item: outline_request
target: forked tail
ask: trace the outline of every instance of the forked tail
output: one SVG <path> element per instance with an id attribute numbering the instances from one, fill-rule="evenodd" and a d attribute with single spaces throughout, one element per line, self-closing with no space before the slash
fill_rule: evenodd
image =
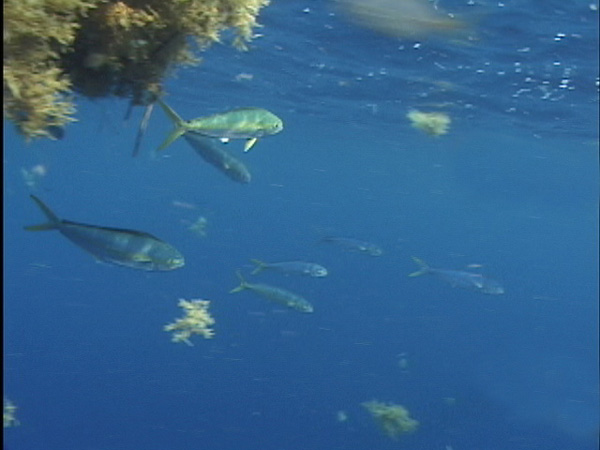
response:
<path id="1" fill-rule="evenodd" d="M 419 258 L 412 256 L 414 257 L 411 257 L 416 264 L 421 268 L 417 271 L 413 272 L 408 275 L 410 277 L 416 277 L 430 272 L 430 268 L 429 265 Z"/>
<path id="2" fill-rule="evenodd" d="M 264 262 L 260 260 L 256 259 L 251 259 L 251 262 L 255 264 L 256 266 L 252 272 L 251 271 L 251 275 L 255 275 L 263 271 L 267 266 L 268 265 Z"/>
<path id="3" fill-rule="evenodd" d="M 171 121 L 175 124 L 175 129 L 170 133 L 162 144 L 158 147 L 157 151 L 162 151 L 172 143 L 178 138 L 184 134 L 187 130 L 185 126 L 185 121 L 170 107 L 160 99 L 157 99 L 157 101 Z"/>
<path id="4" fill-rule="evenodd" d="M 241 291 L 247 288 L 247 283 L 240 271 L 241 270 L 236 270 L 236 274 L 240 280 L 240 285 L 233 289 L 228 292 L 230 293 L 236 293 Z"/>

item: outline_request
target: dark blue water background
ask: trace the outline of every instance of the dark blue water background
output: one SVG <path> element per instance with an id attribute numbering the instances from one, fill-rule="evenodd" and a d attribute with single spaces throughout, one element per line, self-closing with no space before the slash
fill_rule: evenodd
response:
<path id="1" fill-rule="evenodd" d="M 262 35 L 245 54 L 220 44 L 204 54 L 203 66 L 181 70 L 167 82 L 168 101 L 185 119 L 241 106 L 267 107 L 285 120 L 284 132 L 261 140 L 250 153 L 242 155 L 239 141 L 227 145 L 252 169 L 253 181 L 239 186 L 205 163 L 180 139 L 161 155 L 152 154 L 172 125 L 160 110 L 155 111 L 139 158 L 130 157 L 141 109 L 124 122 L 125 100 L 79 101 L 78 122 L 68 127 L 64 140 L 26 143 L 5 122 L 4 189 L 5 396 L 16 404 L 20 426 L 6 431 L 6 450 L 323 449 L 594 449 L 598 439 L 598 15 L 589 2 L 527 1 L 477 4 L 478 40 L 468 45 L 436 40 L 406 40 L 384 37 L 346 21 L 334 4 L 311 1 L 276 1 L 261 14 Z M 146 273 L 100 264 L 56 233 L 26 233 L 21 227 L 44 221 L 28 193 L 39 195 L 62 217 L 87 223 L 143 230 L 167 240 L 185 253 L 187 266 L 171 273 Z M 249 270 L 251 257 L 272 261 L 303 259 L 324 264 L 331 274 L 322 280 L 266 274 L 256 278 L 300 293 L 314 303 L 315 313 L 305 316 L 245 293 L 227 294 L 237 283 L 235 269 Z M 162 327 L 179 315 L 178 298 L 210 298 L 217 331 L 213 340 L 194 339 L 195 347 L 172 343 Z M 407 278 L 416 268 L 412 254 L 437 267 L 461 269 L 472 263 L 503 283 L 507 293 L 496 297 L 455 289 L 431 277 Z M 417 432 L 394 441 L 383 435 L 361 403 L 373 399 L 405 405 L 421 424 Z M 412 129 L 405 115 L 411 108 L 448 111 L 453 121 L 450 133 L 435 139 Z M 316 243 L 323 234 L 354 237 L 380 244 L 386 251 L 379 259 Z M 32 187 L 26 186 L 21 171 L 41 163 L 49 172 Z M 198 237 L 186 228 L 200 216 L 208 218 L 207 238 Z M 446 2 L 446 8 L 469 14 L 467 3 Z M 346 422 L 336 420 L 338 410 L 348 413 Z"/>

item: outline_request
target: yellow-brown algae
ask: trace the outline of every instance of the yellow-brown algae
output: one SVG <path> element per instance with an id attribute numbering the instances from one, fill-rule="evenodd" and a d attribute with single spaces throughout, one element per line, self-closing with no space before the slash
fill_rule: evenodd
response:
<path id="1" fill-rule="evenodd" d="M 183 342 L 190 346 L 194 345 L 189 339 L 194 333 L 202 336 L 206 339 L 211 339 L 214 335 L 214 331 L 211 327 L 216 322 L 208 310 L 211 301 L 201 299 L 191 300 L 179 299 L 178 306 L 184 310 L 185 315 L 164 327 L 165 332 L 173 331 L 172 342 Z"/>
<path id="2" fill-rule="evenodd" d="M 407 114 L 407 118 L 410 120 L 413 127 L 433 136 L 439 136 L 447 134 L 452 120 L 448 114 L 441 112 L 424 112 L 416 110 L 412 110 Z"/>

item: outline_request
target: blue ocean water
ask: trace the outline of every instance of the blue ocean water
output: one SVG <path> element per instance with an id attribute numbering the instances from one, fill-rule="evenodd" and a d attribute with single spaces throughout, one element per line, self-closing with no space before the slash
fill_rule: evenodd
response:
<path id="1" fill-rule="evenodd" d="M 282 133 L 264 138 L 246 155 L 237 141 L 226 147 L 248 165 L 254 177 L 248 186 L 235 183 L 201 160 L 181 138 L 160 155 L 152 153 L 172 127 L 160 109 L 154 112 L 139 158 L 130 156 L 142 109 L 125 122 L 126 101 L 79 99 L 78 122 L 68 127 L 63 141 L 24 143 L 7 122 L 4 135 L 4 396 L 16 404 L 20 426 L 5 430 L 5 450 L 323 449 L 356 450 L 401 448 L 455 450 L 556 449 L 597 449 L 599 428 L 598 328 L 598 2 L 521 0 L 498 2 L 441 1 L 441 6 L 476 21 L 476 39 L 470 42 L 439 38 L 392 38 L 349 21 L 335 2 L 275 0 L 260 15 L 261 35 L 244 54 L 223 43 L 204 53 L 201 66 L 180 70 L 167 81 L 168 102 L 186 119 L 242 106 L 259 106 L 277 113 L 286 123 Z M 99 263 L 57 233 L 27 233 L 22 227 L 44 221 L 28 194 L 38 195 L 61 217 L 79 222 L 147 231 L 173 244 L 186 255 L 186 267 L 168 273 L 148 273 Z M 315 305 L 313 314 L 303 314 L 246 293 L 228 294 L 239 283 L 234 271 L 251 272 L 251 257 L 272 261 L 306 260 L 321 263 L 331 272 L 324 279 L 304 278 L 265 272 L 251 279 L 299 292 Z M 194 347 L 171 342 L 163 327 L 181 314 L 177 299 L 209 298 L 217 335 L 212 339 L 193 338 Z M 475 270 L 502 282 L 506 292 L 496 297 L 454 288 L 430 276 L 407 278 L 417 268 L 410 256 L 418 256 L 435 267 Z M 361 404 L 372 399 L 404 405 L 421 425 L 415 433 L 390 440 Z M 412 128 L 405 115 L 412 109 L 445 111 L 453 118 L 449 134 L 434 139 Z M 378 258 L 317 243 L 325 234 L 373 241 L 385 250 Z M 201 216 L 208 220 L 206 238 L 187 228 Z M 43 166 L 45 173 L 35 176 L 34 166 Z"/>

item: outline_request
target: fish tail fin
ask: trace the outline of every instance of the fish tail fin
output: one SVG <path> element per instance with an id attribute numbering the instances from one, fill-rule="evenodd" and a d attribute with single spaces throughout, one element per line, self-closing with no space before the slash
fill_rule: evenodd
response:
<path id="1" fill-rule="evenodd" d="M 247 283 L 246 281 L 239 270 L 238 271 L 237 269 L 236 274 L 240 280 L 240 285 L 233 289 L 228 292 L 230 293 L 236 293 L 241 291 L 247 288 Z"/>
<path id="2" fill-rule="evenodd" d="M 37 197 L 32 194 L 30 196 L 46 216 L 48 220 L 48 222 L 42 224 L 23 227 L 26 231 L 43 231 L 54 230 L 58 228 L 61 222 L 60 218 L 54 214 L 54 212 Z"/>
<path id="3" fill-rule="evenodd" d="M 332 233 L 332 229 L 330 227 L 326 227 L 314 225 L 313 224 L 312 229 L 316 235 L 316 244 L 321 244 L 319 243 L 327 242 L 327 240 L 330 236 L 330 233 Z"/>
<path id="4" fill-rule="evenodd" d="M 175 124 L 175 129 L 170 133 L 162 144 L 158 147 L 157 151 L 162 151 L 172 143 L 178 138 L 184 134 L 187 130 L 185 126 L 185 121 L 170 107 L 159 98 L 157 101 L 171 121 Z"/>
<path id="5" fill-rule="evenodd" d="M 157 99 L 157 101 L 167 115 L 173 122 L 177 127 L 180 127 L 184 125 L 185 121 L 169 106 L 163 101 L 161 99 Z"/>
<path id="6" fill-rule="evenodd" d="M 261 272 L 266 268 L 267 264 L 264 262 L 260 260 L 256 259 L 251 259 L 251 262 L 255 264 L 257 266 L 256 267 L 251 273 L 251 275 L 255 275 Z"/>
<path id="7" fill-rule="evenodd" d="M 411 257 L 416 264 L 420 266 L 420 270 L 413 272 L 408 275 L 410 277 L 415 277 L 420 276 L 429 272 L 430 268 L 428 264 L 426 263 L 421 259 L 413 256 L 414 257 Z"/>

